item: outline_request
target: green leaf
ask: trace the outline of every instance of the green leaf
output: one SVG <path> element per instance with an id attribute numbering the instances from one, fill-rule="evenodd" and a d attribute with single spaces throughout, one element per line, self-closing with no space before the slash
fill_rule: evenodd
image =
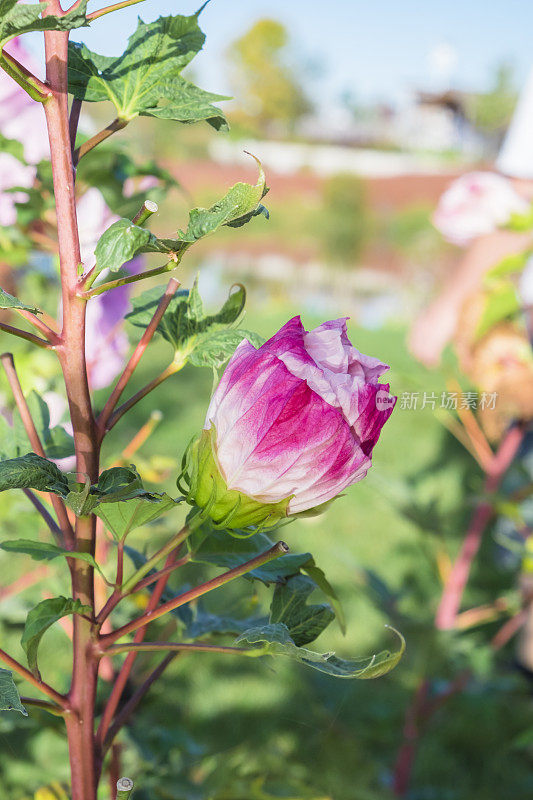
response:
<path id="1" fill-rule="evenodd" d="M 501 279 L 522 271 L 525 267 L 531 255 L 531 251 L 527 250 L 520 253 L 514 254 L 507 256 L 500 261 L 486 273 L 483 279 L 483 284 L 488 287 L 496 283 Z"/>
<path id="2" fill-rule="evenodd" d="M 308 561 L 302 565 L 302 570 L 308 575 L 327 597 L 334 611 L 340 628 L 344 635 L 346 632 L 346 624 L 344 612 L 340 601 L 337 594 L 327 579 L 323 570 L 316 565 L 313 557 L 310 557 Z"/>
<path id="3" fill-rule="evenodd" d="M 239 329 L 225 329 L 219 331 L 211 332 L 206 336 L 201 337 L 197 342 L 189 357 L 190 364 L 200 367 L 213 367 L 218 370 L 232 355 L 239 344 L 246 338 L 257 349 L 265 341 L 258 335 L 247 330 Z"/>
<path id="4" fill-rule="evenodd" d="M 23 456 L 6 460 L 0 462 L 0 491 L 15 488 L 29 488 L 41 491 L 52 492 L 65 498 L 68 492 L 68 482 L 66 477 L 54 463 L 34 453 L 29 453 Z"/>
<path id="5" fill-rule="evenodd" d="M 40 675 L 37 663 L 37 653 L 40 642 L 45 632 L 56 622 L 67 615 L 80 614 L 91 614 L 91 608 L 81 604 L 80 600 L 62 597 L 58 597 L 44 600 L 31 610 L 27 617 L 21 640 L 21 645 L 25 652 L 30 670 L 40 680 Z"/>
<path id="6" fill-rule="evenodd" d="M 191 617 L 187 625 L 185 636 L 191 639 L 198 639 L 214 635 L 237 635 L 243 633 L 251 627 L 262 625 L 267 621 L 263 618 L 258 618 L 238 619 L 224 615 L 220 616 L 209 612 L 200 606 L 193 611 L 191 608 Z"/>
<path id="7" fill-rule="evenodd" d="M 0 152 L 9 154 L 15 157 L 19 161 L 26 164 L 24 156 L 24 147 L 22 143 L 15 139 L 10 139 L 6 137 L 0 132 Z"/>
<path id="8" fill-rule="evenodd" d="M 238 538 L 229 535 L 226 531 L 213 529 L 207 522 L 188 536 L 187 543 L 192 561 L 229 569 L 236 567 L 267 551 L 274 544 L 266 534 L 259 533 L 243 538 Z M 257 579 L 268 585 L 273 582 L 278 582 L 296 574 L 311 557 L 309 553 L 284 555 L 248 573 L 245 577 L 249 579 Z"/>
<path id="9" fill-rule="evenodd" d="M 0 544 L 1 549 L 7 552 L 12 552 L 29 555 L 34 561 L 51 561 L 59 557 L 70 558 L 83 561 L 89 564 L 103 575 L 101 570 L 94 558 L 90 553 L 71 551 L 60 547 L 51 543 L 21 539 L 4 542 Z"/>
<path id="10" fill-rule="evenodd" d="M 270 609 L 270 623 L 284 623 L 287 628 L 292 639 L 298 647 L 314 641 L 336 616 L 329 605 L 323 604 L 308 605 L 308 598 L 316 588 L 315 582 L 309 577 L 302 575 L 298 575 L 288 579 L 285 583 L 276 585 Z"/>
<path id="11" fill-rule="evenodd" d="M 0 711 L 17 711 L 25 716 L 29 715 L 21 702 L 19 693 L 13 681 L 12 672 L 4 668 L 0 668 Z"/>
<path id="12" fill-rule="evenodd" d="M 17 298 L 11 295 L 0 288 L 0 309 L 16 309 L 28 311 L 34 313 L 34 314 L 41 313 L 37 307 L 25 304 Z"/>
<path id="13" fill-rule="evenodd" d="M 367 658 L 346 660 L 336 657 L 334 653 L 327 653 L 321 654 L 296 645 L 286 625 L 280 622 L 253 628 L 240 635 L 235 641 L 235 645 L 255 645 L 259 647 L 264 655 L 283 656 L 288 657 L 319 671 L 335 677 L 364 679 L 375 678 L 385 674 L 391 670 L 397 665 L 405 650 L 405 641 L 399 632 L 394 631 L 400 640 L 400 648 L 395 652 L 386 650 Z"/>
<path id="14" fill-rule="evenodd" d="M 174 500 L 168 494 L 163 494 L 155 500 L 142 497 L 119 502 L 108 502 L 95 508 L 95 514 L 102 519 L 106 527 L 117 540 L 124 540 L 132 530 L 152 522 L 179 504 L 180 500 Z"/>
<path id="15" fill-rule="evenodd" d="M 69 492 L 66 496 L 65 501 L 70 508 L 79 516 L 87 515 L 93 512 L 100 504 L 122 502 L 137 498 L 141 498 L 148 502 L 158 503 L 164 495 L 148 492 L 144 487 L 141 479 L 133 464 L 130 468 L 122 467 L 113 467 L 101 473 L 97 484 L 93 485 L 76 483 L 71 486 Z"/>
<path id="16" fill-rule="evenodd" d="M 178 231 L 177 238 L 158 238 L 147 229 L 135 225 L 128 219 L 124 218 L 114 223 L 104 232 L 97 245 L 95 251 L 98 271 L 107 268 L 116 271 L 124 263 L 139 253 L 147 253 L 151 252 L 165 254 L 169 259 L 179 263 L 186 251 L 197 241 L 215 232 L 222 226 L 240 226 L 259 214 L 268 214 L 265 208 L 258 203 L 267 191 L 264 172 L 259 161 L 255 159 L 259 166 L 259 177 L 255 185 L 240 182 L 234 185 L 225 196 L 209 208 L 195 208 L 190 211 L 188 225 L 186 231 Z"/>
<path id="17" fill-rule="evenodd" d="M 3 415 L 0 415 L 0 462 L 21 456 L 28 451 L 28 438 L 25 430 L 17 425 L 11 426 L 7 421 Z"/>
<path id="18" fill-rule="evenodd" d="M 28 4 L 11 0 L 0 0 L 0 47 L 3 47 L 5 43 L 11 39 L 24 33 L 33 31 L 60 30 L 64 31 L 88 25 L 86 16 L 87 0 L 82 0 L 78 6 L 70 10 L 63 16 L 49 15 L 43 18 L 41 13 L 48 3 Z"/>
<path id="19" fill-rule="evenodd" d="M 130 37 L 125 52 L 117 57 L 102 56 L 89 50 L 84 44 L 69 43 L 69 92 L 79 99 L 87 101 L 110 101 L 115 106 L 119 120 L 129 121 L 139 115 L 164 118 L 189 123 L 205 120 L 218 130 L 228 128 L 225 118 L 221 110 L 212 105 L 212 101 L 228 99 L 202 90 L 182 77 L 182 70 L 202 48 L 205 37 L 198 25 L 199 12 L 191 16 L 175 16 L 161 17 L 148 25 L 139 19 L 137 30 Z"/>
<path id="20" fill-rule="evenodd" d="M 503 279 L 492 287 L 486 295 L 484 308 L 476 330 L 476 339 L 481 338 L 497 324 L 507 319 L 516 315 L 521 309 L 521 303 L 516 288 L 510 280 Z"/>
<path id="21" fill-rule="evenodd" d="M 156 237 L 148 230 L 136 225 L 128 219 L 123 218 L 112 224 L 104 233 L 99 240 L 95 248 L 96 266 L 99 271 L 106 269 L 113 271 L 119 270 L 122 265 L 133 258 L 136 254 L 140 252 L 152 241 L 156 243 Z"/>
<path id="22" fill-rule="evenodd" d="M 218 368 L 231 356 L 237 346 L 245 337 L 255 346 L 260 346 L 263 340 L 257 335 L 232 327 L 237 324 L 242 315 L 245 303 L 246 293 L 243 286 L 238 285 L 218 313 L 211 315 L 206 315 L 203 310 L 203 306 L 195 280 L 190 292 L 180 291 L 173 298 L 157 329 L 160 334 L 171 344 L 175 351 L 175 358 L 181 362 L 189 360 L 196 366 L 210 366 Z M 145 329 L 153 315 L 161 297 L 161 290 L 156 288 L 145 292 L 132 300 L 133 310 L 125 317 L 135 326 Z"/>

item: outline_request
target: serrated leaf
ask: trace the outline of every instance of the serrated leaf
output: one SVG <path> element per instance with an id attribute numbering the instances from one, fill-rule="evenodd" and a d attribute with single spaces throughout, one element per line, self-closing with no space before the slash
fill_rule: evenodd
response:
<path id="1" fill-rule="evenodd" d="M 96 266 L 99 271 L 106 269 L 113 271 L 119 270 L 122 265 L 133 258 L 136 254 L 142 251 L 151 241 L 156 242 L 156 237 L 148 230 L 136 225 L 128 219 L 123 218 L 112 224 L 102 235 L 95 248 Z"/>
<path id="2" fill-rule="evenodd" d="M 83 561 L 89 564 L 101 574 L 104 575 L 93 557 L 90 553 L 71 551 L 60 547 L 51 543 L 22 539 L 0 542 L 0 550 L 28 555 L 35 561 L 51 561 L 59 557 L 70 558 Z"/>
<path id="3" fill-rule="evenodd" d="M 19 693 L 14 683 L 11 671 L 0 667 L 0 711 L 17 711 L 26 716 L 28 716 L 27 712 L 21 702 Z"/>
<path id="4" fill-rule="evenodd" d="M 108 502 L 99 506 L 95 510 L 95 514 L 102 519 L 106 527 L 117 540 L 124 540 L 131 531 L 155 520 L 177 505 L 181 501 L 172 499 L 168 494 L 161 494 L 156 501 L 142 497 L 120 502 Z"/>
<path id="5" fill-rule="evenodd" d="M 37 664 L 37 655 L 40 642 L 45 632 L 56 622 L 66 616 L 76 614 L 91 614 L 91 608 L 81 604 L 80 600 L 75 600 L 71 598 L 59 597 L 44 600 L 32 609 L 28 614 L 21 640 L 21 645 L 25 652 L 30 670 L 40 680 L 40 675 Z"/>
<path id="6" fill-rule="evenodd" d="M 224 197 L 208 208 L 195 208 L 190 211 L 188 225 L 186 231 L 178 231 L 177 238 L 158 238 L 147 229 L 135 225 L 128 219 L 124 218 L 114 223 L 104 233 L 97 244 L 95 252 L 99 271 L 108 268 L 116 272 L 123 263 L 140 253 L 162 253 L 177 264 L 189 248 L 197 241 L 215 232 L 222 226 L 234 226 L 243 225 L 255 216 L 267 211 L 258 203 L 267 191 L 264 172 L 256 158 L 259 168 L 259 177 L 255 185 L 240 182 L 231 187 Z"/>
<path id="7" fill-rule="evenodd" d="M 54 15 L 40 16 L 47 3 L 28 4 L 14 0 L 0 0 L 0 48 L 9 40 L 24 33 L 35 31 L 58 30 L 64 31 L 88 25 L 86 16 L 87 0 L 81 0 L 80 4 L 70 10 L 61 17 Z"/>
<path id="8" fill-rule="evenodd" d="M 29 488 L 41 491 L 52 492 L 65 498 L 68 492 L 68 482 L 66 477 L 54 463 L 34 453 L 28 453 L 23 456 L 6 460 L 0 462 L 0 491 L 16 488 Z"/>
<path id="9" fill-rule="evenodd" d="M 333 653 L 317 653 L 296 645 L 289 632 L 287 626 L 282 623 L 276 623 L 250 629 L 238 637 L 235 642 L 236 645 L 254 645 L 260 648 L 264 655 L 281 656 L 288 657 L 319 671 L 335 677 L 366 679 L 375 678 L 385 674 L 395 667 L 403 655 L 405 648 L 405 641 L 399 632 L 394 631 L 400 640 L 400 648 L 395 652 L 386 650 L 367 658 L 357 659 L 340 659 Z"/>
<path id="10" fill-rule="evenodd" d="M 122 467 L 113 467 L 101 473 L 97 485 L 74 483 L 65 498 L 66 504 L 79 516 L 90 515 L 100 504 L 123 502 L 136 498 L 141 498 L 147 501 L 156 503 L 160 501 L 163 495 L 147 491 L 144 487 L 141 479 L 133 464 L 130 468 Z"/>
<path id="11" fill-rule="evenodd" d="M 24 303 L 17 298 L 11 295 L 0 288 L 0 309 L 15 309 L 28 311 L 34 313 L 34 314 L 41 313 L 37 307 L 30 305 Z"/>
<path id="12" fill-rule="evenodd" d="M 190 16 L 181 15 L 161 17 L 148 25 L 139 19 L 137 30 L 130 37 L 125 51 L 120 57 L 106 57 L 90 51 L 85 45 L 74 43 L 69 44 L 69 92 L 79 99 L 90 101 L 109 101 L 114 104 L 119 119 L 129 121 L 139 115 L 165 118 L 187 123 L 205 120 L 218 130 L 228 127 L 221 110 L 212 105 L 212 101 L 227 99 L 204 91 L 182 77 L 182 70 L 202 48 L 205 37 L 198 25 L 199 12 Z"/>
<path id="13" fill-rule="evenodd" d="M 189 357 L 189 362 L 195 366 L 220 368 L 231 356 L 239 344 L 246 338 L 256 349 L 265 342 L 258 334 L 242 329 L 226 329 L 211 333 L 199 339 Z"/>
<path id="14" fill-rule="evenodd" d="M 270 609 L 270 623 L 282 623 L 286 625 L 292 639 L 297 646 L 308 644 L 316 639 L 336 616 L 329 605 L 325 604 L 308 605 L 308 598 L 317 587 L 312 579 L 303 575 L 298 575 L 288 579 L 285 583 L 276 585 Z"/>
<path id="15" fill-rule="evenodd" d="M 244 287 L 240 285 L 232 292 L 219 312 L 212 315 L 206 315 L 203 310 L 203 306 L 195 280 L 190 292 L 180 290 L 172 300 L 157 329 L 160 334 L 171 344 L 175 351 L 175 358 L 181 362 L 189 361 L 196 366 L 209 366 L 218 368 L 230 357 L 240 342 L 246 337 L 255 346 L 259 346 L 264 341 L 259 336 L 233 327 L 240 319 L 244 309 L 246 294 Z M 134 325 L 144 329 L 152 317 L 159 302 L 161 294 L 160 289 L 148 291 L 133 299 L 133 310 L 125 317 Z"/>

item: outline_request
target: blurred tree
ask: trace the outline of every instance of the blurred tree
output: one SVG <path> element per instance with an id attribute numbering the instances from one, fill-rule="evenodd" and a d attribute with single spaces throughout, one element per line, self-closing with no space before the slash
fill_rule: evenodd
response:
<path id="1" fill-rule="evenodd" d="M 235 93 L 243 106 L 235 116 L 239 123 L 257 128 L 268 133 L 292 133 L 296 124 L 300 118 L 312 110 L 312 106 L 299 79 L 302 69 L 298 70 L 291 66 L 287 58 L 290 51 L 290 42 L 287 30 L 281 23 L 272 19 L 263 19 L 256 22 L 248 32 L 230 46 L 228 53 L 233 69 L 232 79 L 235 86 Z"/>
<path id="2" fill-rule="evenodd" d="M 348 266 L 354 266 L 371 233 L 372 221 L 366 198 L 365 186 L 361 179 L 353 175 L 339 174 L 328 179 L 324 184 L 320 231 L 324 249 L 329 261 Z"/>
<path id="3" fill-rule="evenodd" d="M 478 129 L 495 139 L 498 145 L 510 121 L 517 99 L 517 94 L 513 78 L 513 71 L 510 65 L 503 63 L 496 68 L 491 89 L 486 93 L 474 95 L 469 111 L 470 119 Z"/>

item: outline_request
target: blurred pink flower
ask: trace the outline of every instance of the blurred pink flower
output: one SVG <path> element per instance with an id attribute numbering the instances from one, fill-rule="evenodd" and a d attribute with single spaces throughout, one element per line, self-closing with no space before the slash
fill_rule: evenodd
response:
<path id="1" fill-rule="evenodd" d="M 16 203 L 23 202 L 27 199 L 26 193 L 19 191 L 6 191 L 16 187 L 30 188 L 33 184 L 35 177 L 35 167 L 24 165 L 16 158 L 8 153 L 0 153 L 0 225 L 5 226 L 10 226 L 16 223 L 17 216 Z"/>
<path id="2" fill-rule="evenodd" d="M 515 190 L 509 180 L 497 174 L 486 172 L 473 172 L 464 175 L 454 181 L 441 197 L 433 218 L 434 225 L 448 241 L 464 247 L 477 237 L 490 233 L 508 221 L 512 213 L 523 213 L 528 210 L 529 204 Z"/>
<path id="3" fill-rule="evenodd" d="M 123 368 L 129 348 L 129 341 L 123 329 L 123 319 L 129 308 L 130 286 L 123 286 L 97 296 L 90 300 L 87 307 L 86 330 L 86 354 L 90 388 L 96 390 L 108 386 Z M 118 216 L 112 213 L 99 190 L 95 188 L 89 188 L 77 202 L 77 210 L 81 255 L 85 270 L 91 269 L 95 264 L 94 252 L 99 238 L 110 225 L 117 220 Z M 140 271 L 143 266 L 143 258 L 136 258 L 124 265 L 124 269 L 133 274 Z"/>
<path id="4" fill-rule="evenodd" d="M 22 143 L 24 150 L 24 157 L 27 162 L 34 165 L 44 159 L 49 159 L 50 155 L 45 117 L 42 104 L 31 99 L 27 93 L 10 77 L 0 69 L 0 131 L 5 137 L 16 140 Z M 42 71 L 31 55 L 22 44 L 19 38 L 14 38 L 5 47 L 6 51 L 12 55 L 35 74 L 39 76 Z"/>
<path id="5" fill-rule="evenodd" d="M 298 317 L 294 317 L 257 351 L 246 339 L 240 344 L 231 359 L 211 400 L 202 436 L 204 447 L 212 448 L 212 457 L 228 492 L 241 494 L 239 509 L 231 520 L 235 527 L 256 523 L 260 518 L 260 510 L 253 507 L 247 519 L 245 509 L 249 498 L 257 504 L 276 504 L 289 500 L 282 515 L 297 513 L 312 509 L 334 498 L 348 486 L 364 478 L 371 465 L 372 452 L 384 424 L 392 412 L 396 398 L 389 396 L 389 384 L 380 384 L 378 378 L 389 368 L 377 359 L 362 354 L 352 346 L 347 334 L 345 318 L 328 322 L 307 333 Z M 201 444 L 198 450 L 197 473 L 191 483 L 193 499 L 217 521 L 232 511 L 226 497 L 217 495 L 213 503 L 213 470 L 208 465 L 209 457 Z"/>

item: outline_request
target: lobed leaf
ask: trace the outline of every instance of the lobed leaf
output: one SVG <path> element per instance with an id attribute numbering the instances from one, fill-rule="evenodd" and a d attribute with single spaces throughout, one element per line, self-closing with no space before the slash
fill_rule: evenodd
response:
<path id="1" fill-rule="evenodd" d="M 246 338 L 258 347 L 263 340 L 255 334 L 234 327 L 239 321 L 243 313 L 246 296 L 245 288 L 240 285 L 231 293 L 220 311 L 212 315 L 206 315 L 203 310 L 203 305 L 195 281 L 190 291 L 180 291 L 173 298 L 157 329 L 164 339 L 170 343 L 175 351 L 175 358 L 181 362 L 189 361 L 196 366 L 209 366 L 218 368 L 230 357 L 240 342 Z M 132 300 L 133 309 L 126 317 L 133 325 L 144 329 L 152 317 L 160 299 L 160 289 L 151 289 Z"/>
<path id="2" fill-rule="evenodd" d="M 260 648 L 264 655 L 283 656 L 288 657 L 319 671 L 334 677 L 366 679 L 375 678 L 385 674 L 394 668 L 400 660 L 405 650 L 405 640 L 399 632 L 394 631 L 400 640 L 400 648 L 395 652 L 385 650 L 368 658 L 356 659 L 340 659 L 333 653 L 317 653 L 296 645 L 290 634 L 289 630 L 285 624 L 279 622 L 253 628 L 240 635 L 235 641 L 235 645 L 255 645 Z"/>
<path id="3" fill-rule="evenodd" d="M 4 668 L 0 668 L 0 711 L 17 711 L 25 716 L 29 715 L 21 702 L 19 693 L 13 681 L 12 672 Z"/>
<path id="4" fill-rule="evenodd" d="M 260 201 L 267 191 L 264 172 L 259 162 L 259 175 L 257 183 L 253 185 L 241 182 L 234 185 L 224 197 L 208 208 L 195 208 L 190 211 L 187 229 L 183 231 L 179 230 L 175 239 L 155 237 L 149 230 L 133 224 L 129 219 L 123 218 L 112 224 L 104 233 L 97 244 L 95 252 L 98 272 L 104 269 L 118 270 L 123 263 L 140 253 L 152 252 L 165 254 L 169 259 L 179 263 L 185 252 L 197 241 L 213 233 L 222 226 L 232 226 L 243 225 L 255 216 L 268 213 Z"/>
<path id="5" fill-rule="evenodd" d="M 9 40 L 24 33 L 35 31 L 58 30 L 66 31 L 88 25 L 86 14 L 87 0 L 82 0 L 61 17 L 54 15 L 41 16 L 42 11 L 49 4 L 45 2 L 32 4 L 11 0 L 0 0 L 0 49 L 4 46 Z"/>
<path id="6" fill-rule="evenodd" d="M 180 73 L 203 47 L 205 36 L 198 25 L 200 11 L 190 16 L 177 15 L 160 18 L 148 25 L 139 19 L 137 29 L 130 37 L 125 51 L 120 57 L 106 57 L 91 51 L 83 44 L 73 43 L 69 44 L 69 90 L 75 97 L 87 101 L 110 101 L 115 106 L 119 120 L 129 121 L 138 116 L 160 117 L 186 123 L 204 120 L 219 130 L 228 128 L 222 110 L 212 105 L 213 101 L 229 99 L 204 91 L 184 78 Z"/>
<path id="7" fill-rule="evenodd" d="M 27 617 L 21 640 L 21 645 L 25 652 L 30 670 L 40 680 L 40 675 L 37 663 L 37 656 L 39 645 L 44 634 L 54 623 L 66 616 L 74 614 L 90 614 L 92 610 L 89 606 L 83 606 L 79 600 L 62 597 L 44 599 L 30 611 Z"/>
<path id="8" fill-rule="evenodd" d="M 100 504 L 123 502 L 136 498 L 141 498 L 147 501 L 156 503 L 160 501 L 163 495 L 152 493 L 146 490 L 138 473 L 133 464 L 130 468 L 122 467 L 113 467 L 101 473 L 97 484 L 91 486 L 88 482 L 84 485 L 79 483 L 73 484 L 65 498 L 65 503 L 79 516 L 91 514 Z"/>
<path id="9" fill-rule="evenodd" d="M 314 641 L 336 616 L 328 604 L 307 605 L 309 597 L 316 588 L 315 582 L 307 576 L 297 575 L 276 586 L 270 609 L 270 623 L 281 623 L 285 624 L 293 641 L 298 647 Z"/>
<path id="10" fill-rule="evenodd" d="M 95 514 L 102 519 L 106 527 L 117 540 L 124 540 L 132 530 L 152 522 L 179 504 L 180 500 L 175 500 L 166 494 L 161 494 L 156 500 L 152 498 L 140 497 L 124 501 L 114 502 L 107 502 L 95 508 Z"/>

